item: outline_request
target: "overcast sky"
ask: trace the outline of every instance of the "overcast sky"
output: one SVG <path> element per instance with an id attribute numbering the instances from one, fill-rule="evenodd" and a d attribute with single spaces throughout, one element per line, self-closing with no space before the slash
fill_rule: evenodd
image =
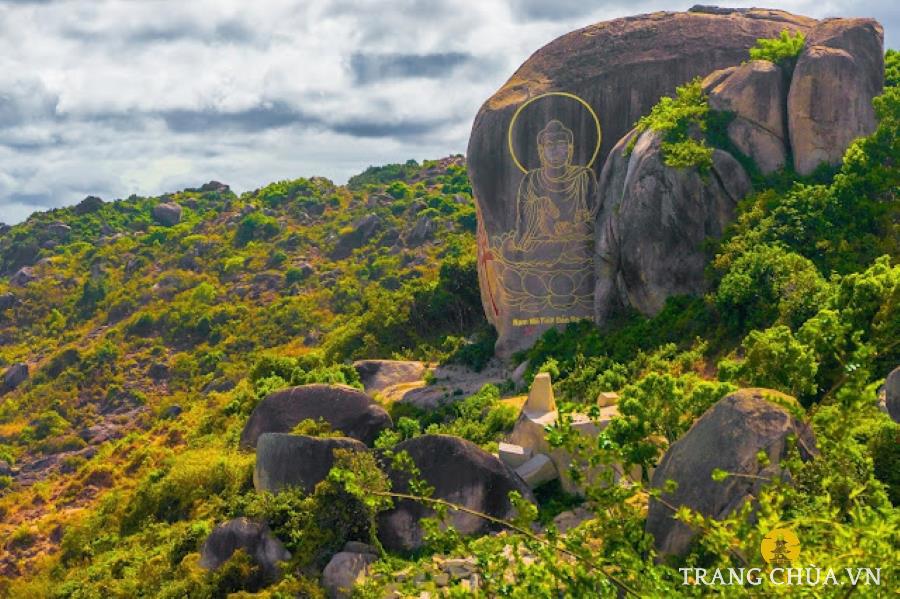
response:
<path id="1" fill-rule="evenodd" d="M 220 179 L 240 193 L 280 179 L 322 174 L 340 183 L 367 166 L 464 152 L 473 118 L 478 108 L 532 52 L 563 33 L 608 18 L 662 10 L 686 10 L 693 2 L 557 0 L 109 0 L 0 0 L 0 222 L 17 223 L 34 211 L 74 204 L 90 193 L 109 200 L 130 195 L 155 195 Z M 898 1 L 792 0 L 773 7 L 811 16 L 872 16 L 885 25 L 887 47 L 897 47 Z M 760 2 L 722 2 L 729 6 L 751 6 Z"/>

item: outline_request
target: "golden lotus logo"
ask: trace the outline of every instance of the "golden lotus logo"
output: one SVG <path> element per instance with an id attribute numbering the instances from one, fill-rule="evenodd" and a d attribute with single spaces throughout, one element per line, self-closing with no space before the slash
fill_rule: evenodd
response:
<path id="1" fill-rule="evenodd" d="M 770 531 L 761 542 L 760 551 L 763 558 L 770 566 L 784 568 L 788 567 L 799 557 L 800 549 L 800 542 L 798 537 L 793 531 L 783 528 L 779 528 Z"/>

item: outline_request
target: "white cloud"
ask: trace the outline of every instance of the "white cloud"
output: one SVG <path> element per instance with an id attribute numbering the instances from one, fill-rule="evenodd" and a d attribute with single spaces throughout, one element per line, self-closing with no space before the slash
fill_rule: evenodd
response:
<path id="1" fill-rule="evenodd" d="M 18 222 L 34 209 L 73 204 L 89 193 L 111 199 L 131 194 L 154 195 L 218 178 L 240 192 L 278 179 L 319 174 L 340 181 L 372 164 L 436 157 L 465 150 L 470 124 L 480 104 L 535 50 L 567 31 L 604 19 L 657 10 L 684 10 L 690 5 L 653 0 L 550 3 L 536 0 L 279 0 L 252 3 L 241 0 L 116 0 L 0 1 L 0 221 Z M 880 18 L 890 34 L 898 20 L 896 4 L 883 1 L 853 3 L 848 0 L 790 0 L 782 8 L 811 16 L 862 15 Z"/>

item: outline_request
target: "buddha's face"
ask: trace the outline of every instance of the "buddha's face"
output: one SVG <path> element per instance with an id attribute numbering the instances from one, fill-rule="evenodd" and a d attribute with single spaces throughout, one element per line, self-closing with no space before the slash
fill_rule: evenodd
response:
<path id="1" fill-rule="evenodd" d="M 550 137 L 543 142 L 540 146 L 541 163 L 545 166 L 556 168 L 568 166 L 571 160 L 573 152 L 573 146 L 564 135 L 556 137 Z"/>

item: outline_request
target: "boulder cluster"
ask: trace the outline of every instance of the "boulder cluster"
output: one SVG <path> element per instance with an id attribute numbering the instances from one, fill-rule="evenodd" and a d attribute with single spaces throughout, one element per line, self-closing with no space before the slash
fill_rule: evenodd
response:
<path id="1" fill-rule="evenodd" d="M 498 331 L 497 354 L 505 357 L 530 346 L 546 329 L 589 317 L 603 326 L 622 307 L 653 316 L 671 295 L 704 293 L 705 240 L 718 238 L 733 220 L 738 201 L 752 191 L 752 175 L 768 175 L 786 167 L 808 176 L 821 165 L 838 165 L 852 140 L 871 133 L 876 125 L 872 102 L 883 86 L 883 29 L 872 19 L 828 19 L 820 21 L 776 10 L 697 7 L 686 13 L 656 13 L 603 22 L 562 36 L 532 55 L 480 109 L 472 128 L 467 159 L 478 216 L 478 273 L 485 315 Z M 664 97 L 695 78 L 703 78 L 702 89 L 710 110 L 731 118 L 707 168 L 673 166 L 665 162 L 662 131 L 634 127 Z M 749 50 L 761 38 L 778 38 L 783 31 L 806 37 L 798 57 L 779 61 L 749 60 Z M 554 134 L 571 145 L 566 167 L 549 163 L 541 144 Z"/>

